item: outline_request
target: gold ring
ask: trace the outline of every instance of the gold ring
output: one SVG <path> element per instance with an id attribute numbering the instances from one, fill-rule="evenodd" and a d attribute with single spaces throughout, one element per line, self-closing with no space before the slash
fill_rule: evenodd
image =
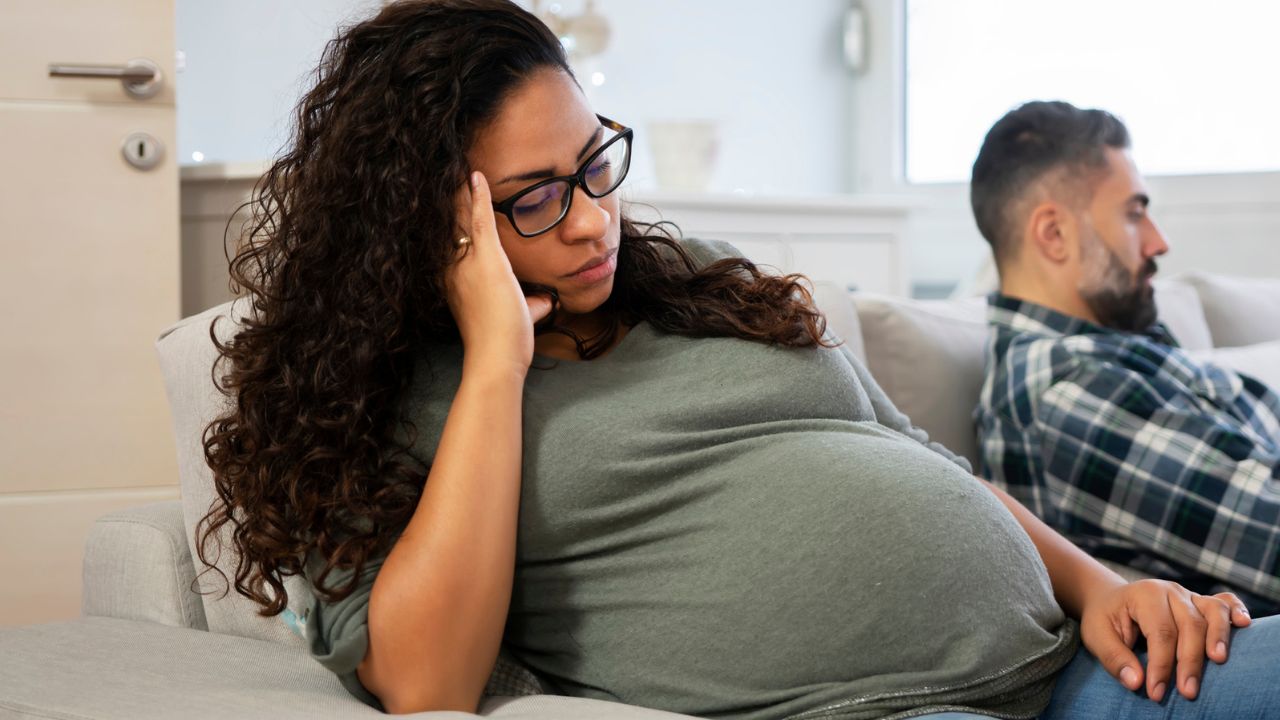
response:
<path id="1" fill-rule="evenodd" d="M 462 248 L 470 244 L 471 240 L 469 237 L 464 235 L 465 236 L 460 237 L 456 242 L 457 247 Z"/>

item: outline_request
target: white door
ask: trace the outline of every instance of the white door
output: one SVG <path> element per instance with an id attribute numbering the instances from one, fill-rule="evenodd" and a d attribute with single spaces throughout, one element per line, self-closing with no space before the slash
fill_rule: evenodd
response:
<path id="1" fill-rule="evenodd" d="M 95 516 L 123 507 L 177 497 L 176 457 L 153 341 L 162 329 L 179 318 L 179 216 L 175 124 L 173 0 L 5 0 L 0 7 L 0 300 L 0 626 L 75 617 L 79 612 L 81 547 Z M 50 77 L 50 64 L 120 66 L 140 57 L 160 68 L 160 90 L 146 99 L 129 95 L 119 79 Z M 128 144 L 145 159 L 164 148 L 156 167 L 140 170 L 127 162 L 121 146 Z"/>

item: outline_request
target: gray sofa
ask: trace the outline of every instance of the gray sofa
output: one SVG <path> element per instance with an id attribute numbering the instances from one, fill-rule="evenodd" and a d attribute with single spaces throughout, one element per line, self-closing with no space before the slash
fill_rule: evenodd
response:
<path id="1" fill-rule="evenodd" d="M 143 506 L 100 518 L 85 548 L 83 617 L 72 621 L 0 630 L 0 718 L 271 718 L 376 717 L 380 714 L 351 698 L 333 677 L 307 655 L 304 638 L 309 595 L 300 583 L 291 583 L 289 610 L 280 616 L 263 619 L 240 595 L 192 593 L 193 582 L 209 592 L 223 588 L 217 575 L 198 576 L 192 558 L 193 529 L 213 498 L 199 433 L 224 401 L 212 388 L 210 368 L 215 355 L 207 331 L 216 315 L 235 319 L 238 308 L 229 303 L 184 320 L 166 331 L 157 342 L 178 444 L 182 500 Z M 858 295 L 820 286 L 816 295 L 833 328 L 867 364 L 895 402 L 934 437 L 972 459 L 976 452 L 969 418 L 980 384 L 985 331 L 981 299 L 926 302 Z M 1247 345 L 1239 363 L 1280 370 L 1280 311 L 1265 321 L 1240 322 L 1227 303 L 1241 303 L 1240 282 L 1199 276 L 1161 284 L 1160 304 L 1176 335 L 1199 352 L 1216 354 L 1215 345 Z M 496 670 L 479 714 L 491 718 L 655 720 L 680 716 L 626 705 L 543 695 L 510 696 L 530 677 L 504 660 Z M 1246 299 L 1256 303 L 1260 291 L 1280 305 L 1280 281 L 1245 286 Z M 430 718 L 475 717 L 464 713 L 422 713 Z M 234 559 L 224 555 L 217 564 L 229 574 Z M 223 322 L 221 336 L 226 337 L 231 324 Z"/>

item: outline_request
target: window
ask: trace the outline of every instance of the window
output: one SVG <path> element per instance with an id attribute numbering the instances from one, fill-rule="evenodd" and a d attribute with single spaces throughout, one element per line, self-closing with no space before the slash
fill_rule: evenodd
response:
<path id="1" fill-rule="evenodd" d="M 918 183 L 965 181 L 987 129 L 1010 108 L 1031 99 L 1062 99 L 1079 106 L 1104 108 L 1123 118 L 1132 133 L 1136 164 L 1147 175 L 1257 172 L 1280 170 L 1280 47 L 1273 36 L 1280 25 L 1280 4 L 1243 0 L 1161 0 L 906 0 L 905 170 L 908 181 Z"/>

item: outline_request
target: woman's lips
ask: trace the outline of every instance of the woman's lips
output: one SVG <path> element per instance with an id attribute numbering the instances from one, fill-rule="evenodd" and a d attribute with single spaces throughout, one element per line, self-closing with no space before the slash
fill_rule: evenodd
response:
<path id="1" fill-rule="evenodd" d="M 594 264 L 590 264 L 585 268 L 569 275 L 568 280 L 589 284 L 598 282 L 612 275 L 616 269 L 617 248 L 608 253 L 605 257 Z"/>

